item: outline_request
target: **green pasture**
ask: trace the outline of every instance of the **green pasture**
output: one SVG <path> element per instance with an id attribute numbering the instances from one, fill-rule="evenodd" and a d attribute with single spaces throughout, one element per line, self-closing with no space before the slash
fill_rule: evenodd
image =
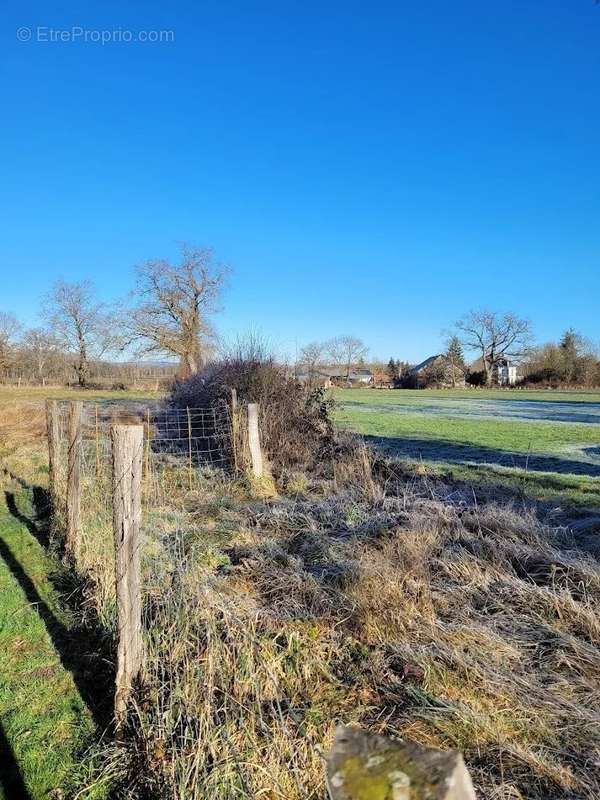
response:
<path id="1" fill-rule="evenodd" d="M 371 444 L 390 455 L 427 464 L 434 473 L 451 473 L 458 478 L 519 489 L 538 499 L 558 498 L 581 504 L 600 505 L 600 393 L 505 390 L 410 390 L 338 389 L 333 392 L 336 403 L 334 418 L 339 428 L 364 435 Z"/>

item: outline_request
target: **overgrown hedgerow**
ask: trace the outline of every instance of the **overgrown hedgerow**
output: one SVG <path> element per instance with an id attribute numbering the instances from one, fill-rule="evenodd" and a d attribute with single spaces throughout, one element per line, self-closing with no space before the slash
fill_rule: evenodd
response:
<path id="1" fill-rule="evenodd" d="M 280 364 L 271 356 L 259 349 L 232 353 L 207 366 L 199 372 L 175 384 L 169 398 L 170 404 L 182 408 L 210 407 L 231 402 L 231 390 L 235 388 L 241 410 L 248 403 L 258 403 L 261 411 L 260 421 L 262 444 L 268 458 L 275 471 L 282 468 L 302 468 L 313 470 L 324 461 L 330 460 L 334 441 L 333 428 L 329 413 L 331 402 L 322 390 L 309 392 L 295 379 L 286 366 Z"/>

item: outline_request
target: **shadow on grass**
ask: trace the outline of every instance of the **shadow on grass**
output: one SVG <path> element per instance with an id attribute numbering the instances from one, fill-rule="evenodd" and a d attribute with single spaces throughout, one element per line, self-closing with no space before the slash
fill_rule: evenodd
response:
<path id="1" fill-rule="evenodd" d="M 5 500 L 8 511 L 14 518 L 21 522 L 36 539 L 43 548 L 49 547 L 49 536 L 48 532 L 49 518 L 49 500 L 47 491 L 41 487 L 33 487 L 32 494 L 33 507 L 35 514 L 35 521 L 19 511 L 14 493 L 5 491 Z"/>
<path id="2" fill-rule="evenodd" d="M 110 725 L 112 718 L 112 690 L 114 675 L 110 660 L 101 655 L 106 649 L 105 642 L 91 629 L 80 627 L 67 628 L 58 618 L 39 593 L 35 585 L 6 542 L 0 536 L 0 555 L 21 587 L 29 604 L 33 606 L 44 623 L 53 645 L 58 654 L 64 669 L 70 672 L 80 695 L 99 729 L 104 730 Z M 65 571 L 50 576 L 50 580 L 74 609 L 81 587 L 79 580 Z M 19 511 L 14 494 L 5 491 L 7 508 L 13 517 L 21 523 L 39 543 L 46 538 L 46 531 L 32 519 Z M 31 487 L 33 498 L 37 492 Z"/>
<path id="3" fill-rule="evenodd" d="M 20 770 L 9 742 L 4 732 L 2 725 L 0 723 L 0 789 L 3 790 L 6 800 L 32 800 L 32 799 L 26 787 Z"/>
<path id="4" fill-rule="evenodd" d="M 403 437 L 381 437 L 369 435 L 364 437 L 366 442 L 389 455 L 421 459 L 426 461 L 461 464 L 493 465 L 520 469 L 532 472 L 543 472 L 594 477 L 600 477 L 600 465 L 561 458 L 556 456 L 520 453 L 479 446 L 465 445 L 446 440 L 432 440 Z"/>

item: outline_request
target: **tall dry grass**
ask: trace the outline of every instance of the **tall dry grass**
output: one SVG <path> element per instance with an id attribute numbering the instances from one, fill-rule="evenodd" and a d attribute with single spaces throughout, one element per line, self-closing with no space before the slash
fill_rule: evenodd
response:
<path id="1" fill-rule="evenodd" d="M 146 583 L 147 662 L 143 685 L 133 709 L 129 756 L 137 767 L 127 792 L 174 798 L 323 798 L 324 790 L 321 757 L 337 720 L 356 722 L 378 732 L 409 738 L 426 744 L 463 750 L 482 798 L 595 798 L 599 796 L 600 574 L 597 561 L 577 547 L 577 542 L 564 530 L 547 528 L 527 510 L 489 504 L 479 507 L 470 499 L 424 482 L 411 486 L 371 484 L 349 487 L 348 476 L 364 473 L 366 453 L 344 467 L 345 488 L 317 499 L 308 485 L 303 497 L 244 503 L 233 486 L 199 492 L 186 523 L 155 538 Z"/>
<path id="2" fill-rule="evenodd" d="M 526 506 L 475 500 L 472 492 L 445 486 L 395 465 L 376 462 L 366 448 L 337 444 L 335 468 L 306 474 L 292 467 L 278 471 L 279 496 L 265 501 L 250 498 L 245 484 L 214 473 L 199 474 L 191 492 L 185 471 L 166 467 L 147 487 L 154 497 L 144 522 L 145 671 L 131 710 L 128 735 L 96 754 L 94 786 L 108 775 L 119 779 L 118 795 L 125 798 L 324 798 L 322 755 L 337 721 L 355 722 L 373 730 L 463 752 L 482 799 L 574 800 L 600 797 L 600 568 L 585 539 L 546 525 Z M 114 575 L 108 485 L 94 479 L 85 487 L 84 532 L 77 555 L 79 568 L 87 578 L 85 602 L 108 630 L 114 630 Z"/>

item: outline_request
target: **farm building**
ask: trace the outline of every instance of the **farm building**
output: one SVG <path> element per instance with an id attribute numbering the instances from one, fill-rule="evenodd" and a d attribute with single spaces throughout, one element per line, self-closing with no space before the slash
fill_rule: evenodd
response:
<path id="1" fill-rule="evenodd" d="M 367 368 L 352 368 L 348 374 L 347 367 L 330 366 L 321 366 L 311 369 L 304 365 L 298 365 L 296 369 L 296 379 L 304 383 L 310 383 L 316 386 L 322 386 L 329 389 L 333 386 L 369 386 L 373 384 L 373 374 L 371 370 Z"/>
<path id="2" fill-rule="evenodd" d="M 444 354 L 438 354 L 429 357 L 409 370 L 407 378 L 407 382 L 414 388 L 436 387 L 440 388 L 459 387 L 465 387 L 465 372 L 463 368 L 452 365 Z"/>

